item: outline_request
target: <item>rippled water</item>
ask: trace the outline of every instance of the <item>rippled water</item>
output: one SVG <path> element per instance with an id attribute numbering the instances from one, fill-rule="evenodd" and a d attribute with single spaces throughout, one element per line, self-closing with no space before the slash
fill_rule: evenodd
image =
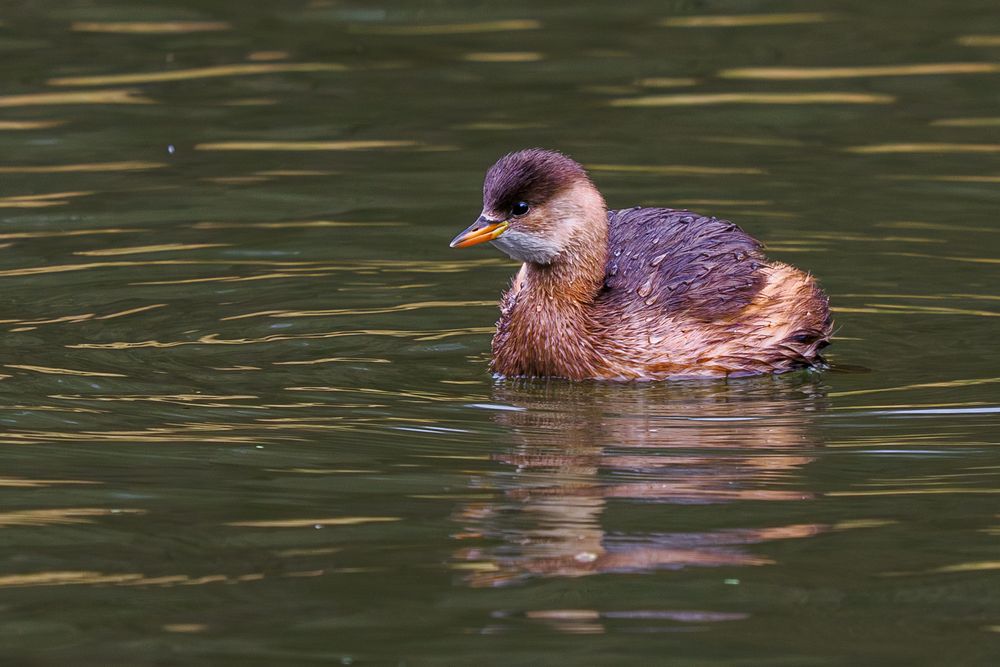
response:
<path id="1" fill-rule="evenodd" d="M 995 664 L 1000 653 L 999 507 L 1000 269 L 1000 16 L 993 1 L 660 3 L 283 2 L 97 2 L 8 3 L 0 17 L 0 321 L 3 325 L 0 454 L 0 655 L 15 664 L 698 664 Z M 516 266 L 489 249 L 450 250 L 446 243 L 479 212 L 481 173 L 500 153 L 533 144 L 565 150 L 587 164 L 612 206 L 671 205 L 732 219 L 766 242 L 771 256 L 809 269 L 831 295 L 838 327 L 829 373 L 725 382 L 615 385 L 492 381 L 485 368 L 498 295 Z"/>

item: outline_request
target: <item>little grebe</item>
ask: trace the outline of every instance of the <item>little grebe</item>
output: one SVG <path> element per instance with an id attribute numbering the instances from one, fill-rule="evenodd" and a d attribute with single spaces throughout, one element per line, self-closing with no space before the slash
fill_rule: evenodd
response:
<path id="1" fill-rule="evenodd" d="M 504 156 L 485 174 L 483 214 L 451 242 L 451 247 L 466 247 L 488 241 L 523 264 L 501 302 L 501 313 L 492 345 L 491 371 L 501 376 L 552 377 L 613 380 L 663 379 L 668 377 L 746 375 L 784 371 L 823 364 L 818 351 L 829 343 L 831 324 L 828 301 L 811 276 L 786 264 L 768 261 L 761 252 L 761 244 L 732 223 L 682 210 L 638 207 L 608 212 L 604 199 L 580 164 L 557 152 L 531 148 Z"/>

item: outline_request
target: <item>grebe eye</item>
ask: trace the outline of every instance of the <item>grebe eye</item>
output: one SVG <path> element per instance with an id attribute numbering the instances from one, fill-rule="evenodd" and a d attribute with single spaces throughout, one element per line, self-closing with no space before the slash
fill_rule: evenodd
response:
<path id="1" fill-rule="evenodd" d="M 523 201 L 519 201 L 511 207 L 511 215 L 518 217 L 525 215 L 529 210 L 529 204 Z"/>

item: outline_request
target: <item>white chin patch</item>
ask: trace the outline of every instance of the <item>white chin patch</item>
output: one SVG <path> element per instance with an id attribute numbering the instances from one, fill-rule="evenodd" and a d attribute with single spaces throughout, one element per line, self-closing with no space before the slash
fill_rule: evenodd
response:
<path id="1" fill-rule="evenodd" d="M 562 250 L 554 243 L 546 239 L 516 230 L 509 229 L 491 243 L 515 260 L 540 264 L 549 264 Z"/>

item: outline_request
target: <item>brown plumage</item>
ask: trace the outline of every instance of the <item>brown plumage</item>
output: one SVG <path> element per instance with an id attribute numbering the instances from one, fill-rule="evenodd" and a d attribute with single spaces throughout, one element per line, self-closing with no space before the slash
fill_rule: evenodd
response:
<path id="1" fill-rule="evenodd" d="M 501 315 L 493 341 L 492 369 L 497 375 L 616 380 L 661 379 L 670 377 L 745 375 L 786 371 L 823 364 L 818 351 L 830 342 L 831 321 L 827 299 L 810 276 L 786 264 L 766 260 L 758 242 L 732 223 L 682 210 L 647 208 L 607 211 L 603 198 L 579 164 L 556 152 L 532 149 L 504 156 L 488 171 L 484 185 L 484 207 L 481 217 L 451 243 L 454 248 L 488 241 L 524 263 L 501 302 Z"/>

